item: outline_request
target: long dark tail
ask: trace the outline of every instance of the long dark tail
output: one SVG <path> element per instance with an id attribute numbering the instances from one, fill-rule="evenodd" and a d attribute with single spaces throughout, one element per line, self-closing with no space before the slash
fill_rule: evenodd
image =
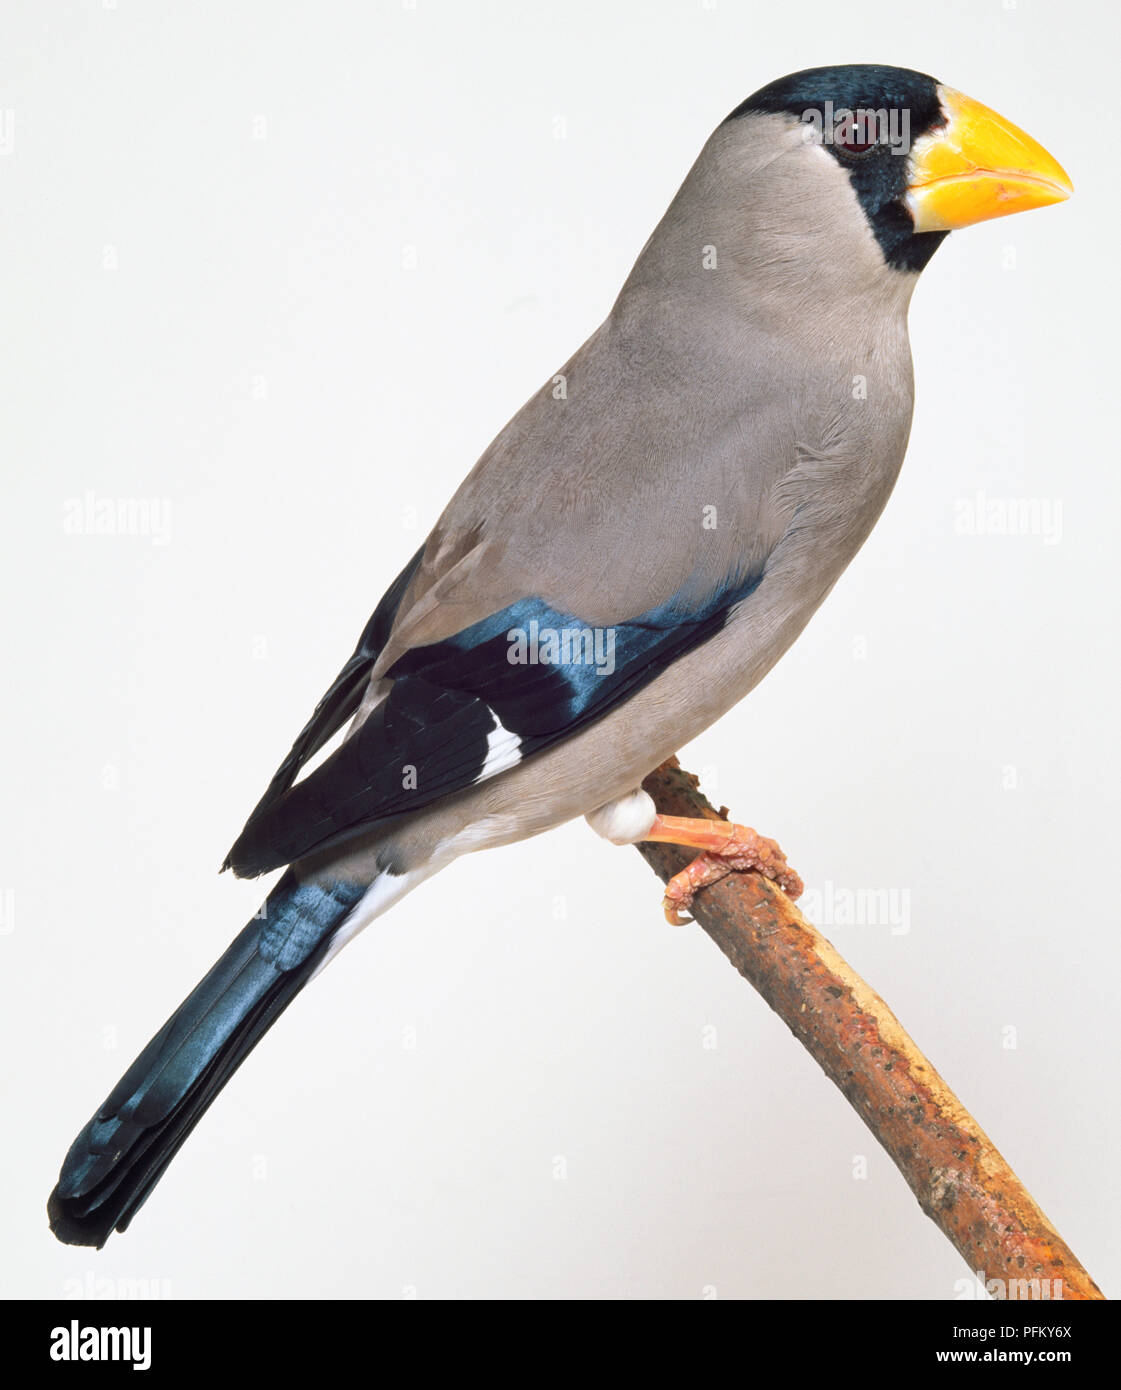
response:
<path id="1" fill-rule="evenodd" d="M 148 1044 L 70 1148 L 47 1206 L 51 1229 L 62 1243 L 102 1247 L 114 1229 L 124 1231 L 186 1138 L 239 1065 L 316 970 L 343 920 L 362 895 L 363 887 L 343 883 L 329 888 L 284 877 L 267 899 L 263 912 L 246 926 L 226 952 Z"/>

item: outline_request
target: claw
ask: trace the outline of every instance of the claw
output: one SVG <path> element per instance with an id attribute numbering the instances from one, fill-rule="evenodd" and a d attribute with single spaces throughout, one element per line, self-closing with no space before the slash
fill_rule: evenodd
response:
<path id="1" fill-rule="evenodd" d="M 803 886 L 800 876 L 789 866 L 783 853 L 775 841 L 759 835 L 752 829 L 722 821 L 658 816 L 645 838 L 700 848 L 703 852 L 666 884 L 663 908 L 667 921 L 674 926 L 683 925 L 694 919 L 681 914 L 690 908 L 696 893 L 702 888 L 725 877 L 729 872 L 756 870 L 774 882 L 794 900 L 802 894 Z"/>

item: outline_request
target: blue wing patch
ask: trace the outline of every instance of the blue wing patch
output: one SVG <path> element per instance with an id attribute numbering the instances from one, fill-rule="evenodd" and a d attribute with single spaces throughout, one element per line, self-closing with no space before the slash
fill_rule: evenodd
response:
<path id="1" fill-rule="evenodd" d="M 717 592 L 699 609 L 686 610 L 677 596 L 639 616 L 610 627 L 589 627 L 574 615 L 563 614 L 538 598 L 525 598 L 442 642 L 405 653 L 386 674 L 396 679 L 420 676 L 433 685 L 453 688 L 484 700 L 505 727 L 519 736 L 529 753 L 603 712 L 665 669 L 675 657 L 720 631 L 729 611 L 753 592 L 763 576 L 757 574 Z"/>
<path id="2" fill-rule="evenodd" d="M 318 768 L 255 811 L 229 857 L 236 873 L 260 874 L 358 832 L 381 819 L 410 812 L 504 770 L 549 747 L 601 717 L 722 628 L 730 611 L 758 588 L 761 571 L 721 587 L 699 606 L 678 595 L 645 613 L 610 627 L 596 628 L 529 596 L 441 641 L 405 652 L 385 674 L 394 681 L 388 698 L 342 746 Z"/>

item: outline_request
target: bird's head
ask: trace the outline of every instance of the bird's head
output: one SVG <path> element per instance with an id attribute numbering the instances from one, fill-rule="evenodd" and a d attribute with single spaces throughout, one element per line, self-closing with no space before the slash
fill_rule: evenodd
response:
<path id="1" fill-rule="evenodd" d="M 726 120 L 724 128 L 768 118 L 782 122 L 789 136 L 808 146 L 804 158 L 834 162 L 850 182 L 885 261 L 900 271 L 920 271 L 949 231 L 981 221 L 1066 200 L 1073 190 L 1069 176 L 1055 159 L 1030 136 L 989 108 L 924 74 L 892 66 L 850 65 L 805 70 L 772 82 L 742 103 Z"/>

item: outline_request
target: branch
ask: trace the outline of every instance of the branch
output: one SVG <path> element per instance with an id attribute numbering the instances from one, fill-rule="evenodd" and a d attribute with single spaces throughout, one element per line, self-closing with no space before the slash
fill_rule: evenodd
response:
<path id="1" fill-rule="evenodd" d="M 1005 1280 L 1061 1280 L 1063 1299 L 1102 1299 L 1103 1295 L 997 1150 L 881 1000 L 773 883 L 754 872 L 732 874 L 699 892 L 692 909 L 697 922 L 786 1024 L 858 1113 L 901 1172 L 922 1207 L 974 1270 Z M 697 788 L 697 779 L 672 759 L 650 775 L 643 784 L 662 814 L 721 819 Z M 635 846 L 665 882 L 694 856 L 678 846 L 645 842 Z"/>

